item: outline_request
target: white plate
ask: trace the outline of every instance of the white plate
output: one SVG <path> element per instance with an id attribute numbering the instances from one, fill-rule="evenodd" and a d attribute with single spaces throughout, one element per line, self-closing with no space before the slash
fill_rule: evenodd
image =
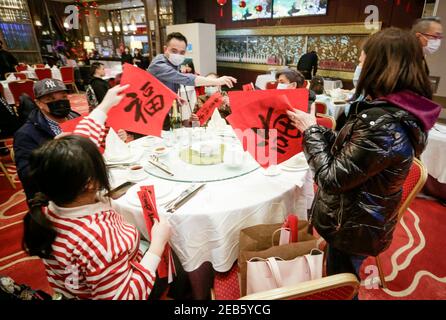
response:
<path id="1" fill-rule="evenodd" d="M 128 202 L 130 204 L 134 206 L 141 206 L 140 200 L 137 193 L 140 191 L 140 187 L 143 186 L 151 185 L 151 183 L 147 181 L 147 182 L 138 183 L 129 189 L 126 194 L 125 198 Z M 157 206 L 167 201 L 163 201 L 163 198 L 170 194 L 174 188 L 174 185 L 169 183 L 158 183 L 154 186 L 155 190 L 155 194 L 157 202 Z"/>
<path id="2" fill-rule="evenodd" d="M 141 174 L 138 178 L 134 177 L 127 177 L 127 179 L 128 181 L 136 183 L 139 182 L 148 178 L 148 174 L 144 172 L 144 173 Z"/>
<path id="3" fill-rule="evenodd" d="M 130 149 L 131 153 L 130 156 L 124 157 L 123 159 L 115 160 L 109 160 L 105 159 L 107 165 L 116 165 L 121 164 L 134 163 L 138 162 L 141 158 L 143 154 L 144 151 L 142 150 L 134 149 Z"/>

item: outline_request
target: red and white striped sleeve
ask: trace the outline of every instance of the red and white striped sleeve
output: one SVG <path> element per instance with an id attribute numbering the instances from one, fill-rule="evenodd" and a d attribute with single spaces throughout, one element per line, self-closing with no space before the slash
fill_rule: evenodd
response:
<path id="1" fill-rule="evenodd" d="M 115 256 L 104 268 L 90 270 L 85 274 L 87 283 L 90 288 L 91 298 L 97 300 L 148 300 L 155 281 L 155 271 L 157 266 L 156 259 L 153 260 L 152 266 L 144 267 L 141 263 L 137 263 L 136 260 L 129 260 L 126 253 L 119 256 Z M 154 270 L 149 270 L 149 268 Z"/>
<path id="2" fill-rule="evenodd" d="M 107 135 L 108 131 L 106 127 L 105 128 L 105 123 L 107 116 L 105 113 L 100 110 L 96 109 L 92 111 L 92 113 L 80 121 L 77 125 L 73 133 L 76 135 L 80 135 L 89 138 L 100 148 L 105 146 L 105 139 Z"/>

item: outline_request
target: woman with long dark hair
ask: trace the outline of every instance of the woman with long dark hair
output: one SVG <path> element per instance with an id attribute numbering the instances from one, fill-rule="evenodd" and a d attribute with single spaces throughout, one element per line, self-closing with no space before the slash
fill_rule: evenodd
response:
<path id="1" fill-rule="evenodd" d="M 397 211 L 402 195 L 402 187 L 411 166 L 414 157 L 419 157 L 426 145 L 428 131 L 432 128 L 442 108 L 433 102 L 431 85 L 423 64 L 423 53 L 415 36 L 409 32 L 394 28 L 389 28 L 370 36 L 364 47 L 366 57 L 356 90 L 355 99 L 362 95 L 367 99 L 354 102 L 350 109 L 347 122 L 338 135 L 333 131 L 317 125 L 314 116 L 300 111 L 289 112 L 290 117 L 296 127 L 304 133 L 304 153 L 315 175 L 318 191 L 313 204 L 310 220 L 318 232 L 328 243 L 327 271 L 329 275 L 346 272 L 355 273 L 359 278 L 359 269 L 366 256 L 376 256 L 389 247 L 397 220 Z"/>
<path id="2" fill-rule="evenodd" d="M 40 191 L 29 203 L 31 209 L 25 218 L 24 247 L 30 255 L 42 257 L 45 265 L 48 279 L 53 289 L 68 298 L 89 299 L 148 299 L 154 284 L 158 265 L 165 246 L 170 237 L 170 225 L 164 220 L 155 223 L 151 232 L 152 242 L 147 252 L 143 254 L 139 251 L 140 235 L 135 227 L 125 222 L 122 216 L 113 209 L 111 201 L 106 195 L 110 190 L 110 186 L 107 169 L 98 147 L 103 144 L 105 137 L 104 121 L 109 110 L 122 100 L 121 92 L 129 86 L 111 88 L 103 101 L 90 115 L 79 123 L 73 135 L 60 138 L 49 142 L 33 152 L 30 158 L 30 175 L 37 185 Z"/>

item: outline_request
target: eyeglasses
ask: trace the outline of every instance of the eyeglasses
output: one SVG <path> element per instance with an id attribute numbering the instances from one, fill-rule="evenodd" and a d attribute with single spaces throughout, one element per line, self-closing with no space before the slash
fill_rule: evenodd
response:
<path id="1" fill-rule="evenodd" d="M 429 38 L 436 39 L 441 39 L 439 40 L 443 39 L 443 35 L 434 35 L 426 33 L 420 33 L 423 35 Z"/>

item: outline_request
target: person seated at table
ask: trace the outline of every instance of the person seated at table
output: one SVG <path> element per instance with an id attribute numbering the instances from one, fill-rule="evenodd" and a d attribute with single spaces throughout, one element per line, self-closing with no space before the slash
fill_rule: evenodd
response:
<path id="1" fill-rule="evenodd" d="M 1 42 L 0 40 L 0 80 L 5 80 L 5 74 L 11 72 L 16 72 L 15 68 L 18 64 L 18 62 L 17 58 L 8 51 L 4 49 L 2 40 Z"/>
<path id="2" fill-rule="evenodd" d="M 443 37 L 443 28 L 440 17 L 424 17 L 415 21 L 412 27 L 412 31 L 417 37 L 425 55 L 431 55 L 435 53 L 440 49 Z M 427 72 L 429 75 L 430 71 L 425 58 L 423 56 L 423 62 Z"/>
<path id="3" fill-rule="evenodd" d="M 398 218 L 398 210 L 402 196 L 402 187 L 412 165 L 414 157 L 419 157 L 426 147 L 428 131 L 432 128 L 440 113 L 441 106 L 431 101 L 433 95 L 430 81 L 423 64 L 423 52 L 414 34 L 397 28 L 389 28 L 372 35 L 365 44 L 364 49 L 366 56 L 354 97 L 364 96 L 370 97 L 370 101 L 357 101 L 352 104 L 347 122 L 338 135 L 333 131 L 316 124 L 315 116 L 297 110 L 288 113 L 295 126 L 303 133 L 303 145 L 306 158 L 315 176 L 318 192 L 314 201 L 310 220 L 319 234 L 328 242 L 327 265 L 327 275 L 347 272 L 356 274 L 358 278 L 362 262 L 369 256 L 376 256 L 389 248 Z"/>
<path id="4" fill-rule="evenodd" d="M 90 84 L 93 90 L 98 104 L 100 104 L 104 98 L 106 94 L 110 88 L 109 86 L 109 82 L 105 80 L 102 79 L 104 78 L 106 74 L 104 64 L 97 62 L 93 62 L 90 68 L 90 75 L 91 77 Z"/>
<path id="5" fill-rule="evenodd" d="M 218 107 L 218 110 L 222 118 L 225 119 L 231 114 L 231 111 L 229 103 L 229 98 L 226 92 L 222 90 L 221 86 L 206 86 L 205 89 L 205 94 L 197 97 L 197 101 L 194 113 L 197 113 L 198 111 L 206 102 L 212 95 L 218 92 L 222 94 L 224 101 L 222 105 Z M 211 73 L 207 75 L 207 78 L 212 78 L 217 79 L 220 77 L 215 73 Z"/>
<path id="6" fill-rule="evenodd" d="M 44 143 L 62 133 L 62 131 L 59 125 L 66 121 L 80 116 L 81 115 L 71 109 L 70 101 L 68 99 L 67 89 L 65 85 L 62 81 L 55 79 L 46 79 L 35 82 L 34 87 L 35 101 L 38 108 L 32 110 L 26 122 L 14 135 L 14 145 L 15 159 L 18 175 L 23 186 L 27 198 L 31 199 L 37 191 L 32 179 L 30 179 L 28 174 L 29 168 L 29 158 L 32 151 L 36 149 Z"/>
<path id="7" fill-rule="evenodd" d="M 314 92 L 316 95 L 320 95 L 324 94 L 325 91 L 324 86 L 324 81 L 323 77 L 319 76 L 315 76 L 310 82 L 310 86 L 309 90 Z"/>
<path id="8" fill-rule="evenodd" d="M 296 70 L 292 69 L 284 69 L 286 70 L 279 71 L 276 75 L 276 79 L 278 83 L 277 89 L 281 90 L 282 89 L 288 89 L 305 88 L 305 78 L 302 73 Z M 311 90 L 309 90 L 309 97 L 308 112 L 310 112 L 312 104 L 316 101 L 316 94 Z"/>
<path id="9" fill-rule="evenodd" d="M 50 285 L 57 292 L 68 298 L 85 299 L 148 300 L 156 281 L 156 272 L 166 245 L 172 233 L 170 224 L 161 216 L 159 222 L 155 221 L 151 233 L 151 244 L 146 252 L 140 251 L 140 235 L 136 227 L 128 223 L 124 219 L 113 207 L 113 203 L 107 195 L 111 190 L 108 174 L 104 160 L 97 146 L 99 142 L 96 134 L 91 131 L 86 134 L 89 138 L 78 135 L 72 135 L 49 141 L 32 152 L 29 161 L 30 177 L 36 182 L 41 192 L 35 195 L 29 202 L 30 210 L 24 220 L 24 247 L 31 256 L 38 256 L 43 260 Z M 92 112 L 91 119 L 83 119 L 76 129 L 84 132 L 93 126 L 97 132 L 104 132 L 105 128 L 98 119 L 104 119 L 109 108 L 119 103 L 122 98 L 119 94 L 125 87 L 118 87 L 111 90 L 100 106 Z"/>

